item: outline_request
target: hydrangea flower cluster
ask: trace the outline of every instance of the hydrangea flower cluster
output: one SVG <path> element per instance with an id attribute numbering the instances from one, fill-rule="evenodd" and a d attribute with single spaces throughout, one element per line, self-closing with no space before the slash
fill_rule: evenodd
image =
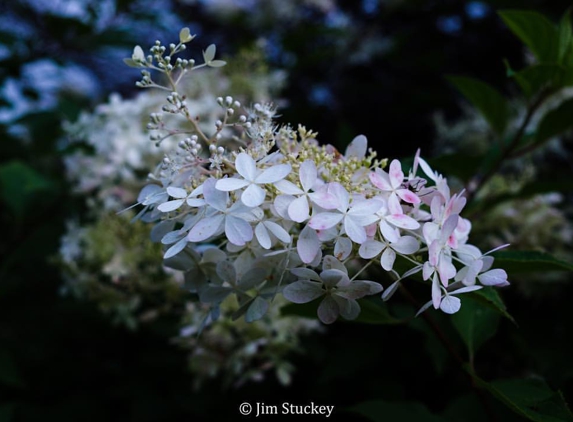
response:
<path id="1" fill-rule="evenodd" d="M 117 93 L 90 112 L 82 112 L 77 121 L 64 123 L 66 138 L 61 145 L 72 152 L 65 157 L 67 177 L 76 194 L 85 201 L 90 211 L 87 219 L 69 221 L 66 234 L 62 237 L 59 257 L 55 259 L 59 264 L 66 282 L 60 293 L 73 296 L 96 306 L 111 322 L 134 330 L 167 316 L 172 321 L 180 320 L 180 334 L 171 340 L 189 352 L 189 365 L 197 388 L 214 377 L 221 381 L 227 388 L 274 375 L 283 384 L 288 384 L 295 368 L 286 358 L 301 350 L 301 337 L 309 333 L 316 334 L 321 328 L 318 321 L 291 315 L 280 315 L 287 300 L 276 300 L 271 311 L 263 318 L 253 323 L 229 323 L 223 317 L 205 327 L 204 317 L 210 306 L 190 300 L 183 287 L 183 273 L 163 267 L 160 245 L 149 242 L 150 225 L 143 223 L 128 224 L 134 215 L 133 210 L 117 215 L 115 211 L 134 203 L 144 182 L 141 176 L 147 174 L 171 147 L 167 141 L 158 148 L 150 141 L 145 127 L 150 114 L 161 108 L 165 100 L 164 94 L 156 90 L 146 90 L 131 98 L 121 98 Z M 258 50 L 250 49 L 239 52 L 235 59 L 249 64 L 228 72 L 198 72 L 193 79 L 182 79 L 178 89 L 185 89 L 187 106 L 193 109 L 201 130 L 207 130 L 216 124 L 220 107 L 210 93 L 215 90 L 233 90 L 242 99 L 258 98 L 269 99 L 280 87 L 285 76 L 280 71 L 268 72 L 260 65 L 262 55 Z M 239 306 L 228 300 L 220 309 L 221 315 L 230 318 Z M 159 118 L 165 126 L 177 124 L 175 115 L 164 115 Z"/>
<path id="2" fill-rule="evenodd" d="M 479 290 L 483 286 L 507 286 L 507 275 L 503 269 L 492 269 L 493 258 L 467 243 L 472 223 L 460 216 L 466 201 L 462 193 L 452 194 L 445 178 L 437 173 L 417 154 L 407 175 L 400 161 L 394 159 L 385 171 L 387 160 L 377 160 L 364 135 L 357 136 L 342 155 L 331 145 L 319 145 L 316 134 L 299 125 L 297 130 L 274 123 L 275 108 L 269 104 L 257 104 L 245 112 L 231 96 L 217 98 L 223 117 L 215 123 L 211 137 L 197 128 L 176 83 L 189 68 L 184 66 L 178 71 L 170 64 L 181 45 L 171 45 L 168 59 L 162 56 L 166 48 L 157 43 L 151 50 L 155 57 L 144 58 L 140 47 L 135 48 L 131 64 L 153 68 L 166 74 L 171 90 L 163 111 L 184 117 L 192 135 L 180 141 L 176 150 L 168 154 L 138 198 L 138 203 L 144 206 L 139 215 L 143 220 L 156 223 L 151 238 L 166 245 L 165 265 L 185 272 L 188 289 L 197 294 L 200 301 L 211 305 L 210 318 L 216 318 L 220 304 L 232 295 L 240 303 L 235 318 L 243 315 L 248 322 L 263 317 L 277 293 L 294 303 L 306 303 L 321 298 L 317 316 L 325 323 L 332 323 L 340 316 L 351 320 L 360 314 L 358 299 L 383 292 L 379 282 L 359 278 L 363 270 L 374 264 L 393 275 L 395 282 L 382 293 L 383 300 L 389 299 L 404 279 L 418 273 L 431 285 L 431 299 L 421 310 L 431 306 L 451 314 L 461 309 L 458 294 Z M 214 45 L 204 51 L 204 66 L 225 63 L 214 59 Z M 362 270 L 349 275 L 349 263 L 363 261 Z M 149 71 L 143 70 L 144 80 L 139 86 L 151 86 Z M 190 42 L 188 31 L 183 29 L 180 42 Z"/>

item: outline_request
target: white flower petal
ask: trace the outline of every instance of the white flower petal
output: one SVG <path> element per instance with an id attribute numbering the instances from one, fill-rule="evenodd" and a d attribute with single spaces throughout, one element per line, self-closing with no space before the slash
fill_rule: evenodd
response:
<path id="1" fill-rule="evenodd" d="M 479 290 L 483 288 L 483 286 L 479 286 L 478 285 L 474 286 L 469 286 L 461 288 L 451 292 L 450 295 L 467 293 Z"/>
<path id="2" fill-rule="evenodd" d="M 241 246 L 253 239 L 253 231 L 251 225 L 244 220 L 231 215 L 227 215 L 225 222 L 225 233 L 227 237 L 230 242 L 236 245 Z"/>
<path id="3" fill-rule="evenodd" d="M 382 294 L 382 300 L 384 301 L 388 301 L 394 294 L 398 289 L 400 286 L 400 281 L 398 280 L 391 284 Z M 431 301 L 427 303 L 431 304 Z"/>
<path id="4" fill-rule="evenodd" d="M 478 275 L 478 279 L 483 285 L 490 286 L 504 286 L 509 285 L 507 278 L 507 274 L 505 270 L 501 269 L 494 269 L 486 272 L 482 274 Z"/>
<path id="5" fill-rule="evenodd" d="M 378 241 L 372 240 L 368 240 L 362 244 L 359 249 L 359 256 L 365 259 L 371 259 L 379 255 L 386 246 L 384 243 Z"/>
<path id="6" fill-rule="evenodd" d="M 271 245 L 271 239 L 266 228 L 262 222 L 255 227 L 255 234 L 258 241 L 261 246 L 265 249 L 270 249 Z"/>
<path id="7" fill-rule="evenodd" d="M 250 184 L 247 188 L 241 195 L 241 200 L 246 206 L 251 207 L 256 207 L 262 204 L 264 201 L 266 194 L 265 190 L 259 186 L 255 184 Z"/>
<path id="8" fill-rule="evenodd" d="M 319 251 L 321 246 L 321 243 L 317 235 L 316 231 L 307 225 L 301 232 L 298 239 L 297 244 L 297 251 L 302 261 L 306 264 L 311 263 L 314 259 Z"/>
<path id="9" fill-rule="evenodd" d="M 337 213 L 328 212 L 324 212 L 316 215 L 311 218 L 308 224 L 312 228 L 318 230 L 325 230 L 335 226 L 337 224 L 343 219 L 343 214 Z"/>
<path id="10" fill-rule="evenodd" d="M 317 205 L 324 209 L 329 210 L 335 209 L 339 207 L 339 202 L 337 198 L 333 194 L 329 193 L 327 189 L 327 185 L 323 185 L 320 189 L 312 193 L 309 193 L 308 196 L 311 200 L 313 202 Z"/>
<path id="11" fill-rule="evenodd" d="M 184 249 L 187 244 L 187 239 L 183 238 L 176 243 L 167 250 L 164 255 L 163 259 L 168 259 L 176 255 Z"/>
<path id="12" fill-rule="evenodd" d="M 316 181 L 318 175 L 316 166 L 313 160 L 306 160 L 300 165 L 299 174 L 300 180 L 304 191 L 307 192 L 312 189 Z"/>
<path id="13" fill-rule="evenodd" d="M 253 182 L 256 176 L 256 163 L 252 157 L 246 153 L 241 153 L 237 155 L 235 162 L 235 166 L 238 173 L 245 179 L 250 182 Z"/>
<path id="14" fill-rule="evenodd" d="M 383 269 L 387 271 L 391 271 L 396 258 L 396 254 L 393 249 L 390 248 L 386 248 L 382 254 L 381 259 L 381 265 Z"/>
<path id="15" fill-rule="evenodd" d="M 371 172 L 369 175 L 370 180 L 373 185 L 379 189 L 383 191 L 390 191 L 392 190 L 392 186 L 390 184 L 389 178 L 387 174 L 383 172 L 377 173 L 379 172 Z"/>
<path id="16" fill-rule="evenodd" d="M 191 230 L 188 235 L 187 239 L 192 242 L 199 242 L 208 239 L 219 231 L 225 219 L 224 215 L 218 213 L 217 215 L 200 220 Z"/>
<path id="17" fill-rule="evenodd" d="M 270 167 L 265 170 L 255 178 L 255 183 L 260 184 L 274 183 L 286 177 L 290 173 L 292 169 L 290 164 L 281 164 Z"/>
<path id="18" fill-rule="evenodd" d="M 346 233 L 354 243 L 361 244 L 367 240 L 366 231 L 364 227 L 360 225 L 351 217 L 347 216 L 344 220 L 344 228 Z"/>
<path id="19" fill-rule="evenodd" d="M 283 179 L 275 183 L 275 187 L 284 194 L 293 195 L 300 195 L 304 194 L 304 191 L 302 190 L 297 186 L 291 182 Z"/>
<path id="20" fill-rule="evenodd" d="M 415 220 L 413 218 L 403 214 L 396 214 L 392 215 L 386 216 L 386 220 L 397 227 L 409 230 L 415 230 L 419 228 L 420 224 Z"/>
<path id="21" fill-rule="evenodd" d="M 263 223 L 268 230 L 269 231 L 282 242 L 285 243 L 290 243 L 291 239 L 291 237 L 289 234 L 283 227 L 276 223 L 271 221 L 264 221 Z"/>
<path id="22" fill-rule="evenodd" d="M 419 248 L 419 244 L 416 238 L 409 236 L 404 236 L 399 238 L 396 242 L 392 243 L 391 246 L 394 250 L 402 254 L 409 255 L 415 253 Z"/>
<path id="23" fill-rule="evenodd" d="M 322 283 L 306 280 L 302 280 L 295 282 L 288 285 L 283 289 L 283 296 L 291 302 L 301 304 L 310 302 L 315 299 L 323 295 L 324 291 L 322 288 Z"/>
<path id="24" fill-rule="evenodd" d="M 290 203 L 288 210 L 288 214 L 290 218 L 294 221 L 299 223 L 307 220 L 310 216 L 308 200 L 306 196 L 301 196 Z"/>
<path id="25" fill-rule="evenodd" d="M 380 231 L 386 241 L 391 242 L 397 242 L 400 237 L 399 231 L 395 227 L 391 227 L 385 220 L 381 220 L 379 225 L 380 229 Z"/>
<path id="26" fill-rule="evenodd" d="M 181 199 L 185 198 L 189 195 L 188 194 L 186 190 L 181 188 L 171 186 L 166 189 L 168 194 L 172 197 L 174 198 Z"/>
<path id="27" fill-rule="evenodd" d="M 447 295 L 442 299 L 442 300 L 440 304 L 440 309 L 444 312 L 448 314 L 453 314 L 457 312 L 458 312 L 461 307 L 461 300 L 455 296 Z"/>
<path id="28" fill-rule="evenodd" d="M 170 212 L 180 207 L 185 201 L 184 199 L 176 199 L 178 200 L 174 200 L 163 203 L 158 206 L 157 209 L 162 212 Z"/>
<path id="29" fill-rule="evenodd" d="M 237 190 L 249 185 L 248 181 L 244 179 L 232 178 L 224 178 L 217 181 L 215 186 L 217 190 L 224 191 L 232 191 Z"/>
<path id="30" fill-rule="evenodd" d="M 338 260 L 342 260 L 346 259 L 352 251 L 352 242 L 349 238 L 345 237 L 339 237 L 335 244 L 334 250 L 334 254 Z"/>
<path id="31" fill-rule="evenodd" d="M 345 157 L 350 158 L 354 157 L 362 160 L 365 156 L 367 151 L 367 138 L 363 135 L 358 135 L 352 140 L 348 146 L 345 151 Z"/>
<path id="32" fill-rule="evenodd" d="M 339 307 L 335 300 L 330 296 L 326 296 L 321 303 L 318 308 L 317 313 L 319 318 L 323 323 L 328 324 L 335 322 L 340 312 Z"/>

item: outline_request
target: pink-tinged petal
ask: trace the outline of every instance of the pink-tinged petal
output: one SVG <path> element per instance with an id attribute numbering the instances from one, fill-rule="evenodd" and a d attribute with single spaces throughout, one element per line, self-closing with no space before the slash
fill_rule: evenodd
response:
<path id="1" fill-rule="evenodd" d="M 279 164 L 268 168 L 255 178 L 255 183 L 260 184 L 275 183 L 284 178 L 290 173 L 292 169 L 290 164 Z"/>
<path id="2" fill-rule="evenodd" d="M 387 206 L 390 214 L 403 214 L 403 210 L 398 197 L 394 192 L 392 192 L 389 197 L 387 202 Z"/>
<path id="3" fill-rule="evenodd" d="M 290 218 L 294 221 L 299 223 L 305 221 L 310 217 L 308 200 L 306 196 L 301 196 L 290 203 L 288 210 L 288 214 Z"/>
<path id="4" fill-rule="evenodd" d="M 283 296 L 291 302 L 301 304 L 310 302 L 315 299 L 323 295 L 324 291 L 322 288 L 322 283 L 306 280 L 302 280 L 290 284 L 285 287 L 283 291 Z"/>
<path id="5" fill-rule="evenodd" d="M 297 251 L 302 261 L 306 264 L 311 263 L 314 259 L 319 251 L 321 246 L 321 243 L 316 232 L 312 228 L 307 225 L 301 232 L 298 239 L 297 244 Z"/>
<path id="6" fill-rule="evenodd" d="M 238 218 L 231 215 L 228 215 L 225 220 L 225 233 L 228 239 L 231 243 L 235 245 L 242 246 L 248 242 L 252 240 L 253 235 L 253 231 L 251 225 L 244 220 Z"/>
<path id="7" fill-rule="evenodd" d="M 166 190 L 169 195 L 174 198 L 181 199 L 185 198 L 188 196 L 187 191 L 181 188 L 169 186 Z"/>
<path id="8" fill-rule="evenodd" d="M 386 246 L 384 243 L 378 241 L 372 240 L 368 240 L 362 244 L 359 249 L 359 256 L 365 259 L 371 259 L 379 255 Z"/>
<path id="9" fill-rule="evenodd" d="M 236 169 L 239 174 L 245 179 L 250 182 L 253 182 L 256 176 L 257 169 L 256 168 L 256 163 L 252 157 L 246 153 L 242 152 L 236 157 L 235 164 Z"/>
<path id="10" fill-rule="evenodd" d="M 448 240 L 448 239 L 452 234 L 457 226 L 458 222 L 459 216 L 454 214 L 449 216 L 444 223 L 440 234 L 440 238 L 443 244 L 445 244 Z"/>
<path id="11" fill-rule="evenodd" d="M 462 197 L 463 191 L 458 194 L 459 195 L 454 195 L 451 199 L 447 207 L 446 208 L 446 213 L 447 215 L 454 214 L 460 214 L 465 205 L 467 200 L 463 195 Z"/>
<path id="12" fill-rule="evenodd" d="M 364 243 L 367 239 L 366 232 L 363 226 L 359 225 L 355 220 L 348 215 L 344 220 L 344 228 L 346 233 L 351 240 L 356 243 L 360 244 Z"/>
<path id="13" fill-rule="evenodd" d="M 163 203 L 158 206 L 157 209 L 162 212 L 169 212 L 173 211 L 181 206 L 186 201 L 183 199 L 176 199 L 178 200 L 174 200 Z"/>
<path id="14" fill-rule="evenodd" d="M 376 224 L 370 224 L 365 227 L 366 233 L 368 238 L 370 238 L 374 237 L 377 231 L 378 227 L 378 225 Z"/>
<path id="15" fill-rule="evenodd" d="M 433 220 L 437 222 L 441 222 L 442 216 L 442 206 L 444 202 L 442 196 L 438 194 L 436 194 L 432 199 L 430 206 L 430 209 Z"/>
<path id="16" fill-rule="evenodd" d="M 396 258 L 396 253 L 390 248 L 386 248 L 382 254 L 381 259 L 381 265 L 383 269 L 387 271 L 391 271 Z"/>
<path id="17" fill-rule="evenodd" d="M 308 196 L 312 202 L 324 209 L 329 210 L 335 209 L 339 207 L 339 202 L 337 198 L 333 194 L 329 193 L 327 185 L 324 185 L 316 191 L 308 194 Z"/>
<path id="18" fill-rule="evenodd" d="M 397 195 L 404 201 L 408 203 L 416 205 L 420 203 L 421 201 L 419 197 L 413 192 L 409 190 L 405 189 L 400 189 L 396 190 Z"/>
<path id="19" fill-rule="evenodd" d="M 271 221 L 264 221 L 263 223 L 269 232 L 270 232 L 282 242 L 285 243 L 290 243 L 291 239 L 291 237 L 289 234 L 283 227 L 276 223 Z"/>
<path id="20" fill-rule="evenodd" d="M 339 307 L 335 300 L 330 296 L 326 296 L 320 304 L 317 311 L 317 314 L 319 318 L 323 323 L 328 324 L 335 322 L 338 317 L 340 312 Z"/>
<path id="21" fill-rule="evenodd" d="M 383 191 L 389 191 L 393 190 L 391 185 L 387 174 L 382 172 L 378 173 L 376 172 L 372 172 L 369 174 L 369 178 L 372 184 L 379 189 Z"/>
<path id="22" fill-rule="evenodd" d="M 434 274 L 432 281 L 432 302 L 435 309 L 438 309 L 441 301 L 441 291 L 437 274 Z"/>
<path id="23" fill-rule="evenodd" d="M 275 186 L 278 190 L 284 194 L 293 195 L 300 195 L 304 194 L 304 191 L 302 190 L 297 186 L 291 182 L 286 180 L 281 180 L 277 182 L 276 181 Z"/>
<path id="24" fill-rule="evenodd" d="M 352 140 L 348 146 L 345 151 L 345 157 L 348 158 L 354 157 L 362 160 L 365 156 L 367 151 L 367 138 L 363 135 L 358 135 Z"/>
<path id="25" fill-rule="evenodd" d="M 458 298 L 454 296 L 450 295 L 446 295 L 442 300 L 440 304 L 440 309 L 445 313 L 449 314 L 453 314 L 459 311 L 461 307 L 461 300 Z"/>
<path id="26" fill-rule="evenodd" d="M 318 174 L 316 166 L 313 160 L 306 160 L 300 165 L 299 174 L 300 180 L 304 191 L 307 192 L 314 187 Z"/>
<path id="27" fill-rule="evenodd" d="M 266 192 L 259 186 L 255 184 L 251 184 L 241 195 L 241 200 L 246 206 L 251 207 L 257 207 L 263 203 L 266 195 Z"/>
<path id="28" fill-rule="evenodd" d="M 417 239 L 411 236 L 403 236 L 398 239 L 398 241 L 392 243 L 390 247 L 401 254 L 410 255 L 416 252 L 419 248 L 419 243 Z"/>
<path id="29" fill-rule="evenodd" d="M 438 263 L 441 250 L 441 248 L 440 244 L 438 240 L 433 240 L 429 247 L 429 258 L 428 260 L 430 264 L 434 267 L 436 267 Z"/>
<path id="30" fill-rule="evenodd" d="M 481 284 L 488 286 L 506 286 L 510 284 L 507 280 L 507 273 L 502 269 L 493 269 L 479 275 L 478 278 Z"/>
<path id="31" fill-rule="evenodd" d="M 389 225 L 385 220 L 381 220 L 379 225 L 380 229 L 380 231 L 385 240 L 389 242 L 397 242 L 400 237 L 399 230 Z"/>
<path id="32" fill-rule="evenodd" d="M 308 226 L 316 230 L 325 230 L 335 226 L 343 219 L 343 214 L 337 213 L 328 212 L 325 212 L 314 215 L 309 221 Z"/>
<path id="33" fill-rule="evenodd" d="M 454 278 L 457 272 L 455 266 L 451 262 L 446 256 L 442 254 L 439 261 L 438 267 L 438 271 L 442 284 L 447 288 L 449 280 Z"/>
<path id="34" fill-rule="evenodd" d="M 249 185 L 248 181 L 244 179 L 232 178 L 224 178 L 217 181 L 215 186 L 217 190 L 224 191 L 232 191 L 237 190 Z"/>
<path id="35" fill-rule="evenodd" d="M 271 239 L 266 228 L 262 222 L 255 227 L 255 235 L 260 245 L 265 249 L 270 249 L 271 245 Z"/>
<path id="36" fill-rule="evenodd" d="M 403 214 L 396 214 L 392 215 L 386 216 L 386 220 L 397 227 L 404 229 L 410 230 L 414 230 L 420 228 L 420 224 L 415 220 L 413 218 Z"/>
<path id="37" fill-rule="evenodd" d="M 401 164 L 396 158 L 390 163 L 389 173 L 390 183 L 393 190 L 399 187 L 402 183 L 404 178 L 404 174 L 401 169 Z"/>
<path id="38" fill-rule="evenodd" d="M 339 237 L 335 244 L 334 250 L 334 254 L 337 259 L 342 260 L 346 259 L 352 251 L 352 243 L 350 239 L 346 237 Z"/>
<path id="39" fill-rule="evenodd" d="M 191 229 L 187 238 L 191 242 L 199 242 L 207 239 L 219 232 L 222 227 L 223 223 L 225 219 L 224 215 L 219 214 L 212 217 L 208 217 L 201 220 Z"/>

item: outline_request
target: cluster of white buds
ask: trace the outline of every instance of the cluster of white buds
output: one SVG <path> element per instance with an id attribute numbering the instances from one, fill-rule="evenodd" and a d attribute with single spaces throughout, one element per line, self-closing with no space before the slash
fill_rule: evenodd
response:
<path id="1" fill-rule="evenodd" d="M 156 182 L 143 188 L 139 201 L 143 206 L 139 217 L 155 224 L 151 238 L 166 245 L 165 265 L 189 274 L 192 281 L 186 286 L 213 310 L 209 315 L 217 315 L 220 304 L 231 297 L 240 305 L 235 317 L 243 315 L 248 322 L 264 316 L 277 293 L 297 304 L 321 299 L 317 313 L 322 322 L 331 323 L 340 316 L 352 320 L 361 313 L 358 299 L 383 292 L 382 283 L 358 278 L 364 270 L 374 265 L 386 272 L 395 280 L 381 295 L 387 301 L 405 279 L 418 276 L 430 285 L 431 299 L 422 309 L 432 306 L 447 313 L 456 313 L 462 306 L 457 294 L 475 291 L 483 286 L 507 286 L 507 274 L 501 269 L 492 269 L 493 258 L 467 243 L 471 226 L 460 214 L 465 205 L 463 193 L 451 194 L 446 178 L 436 173 L 417 153 L 411 170 L 405 174 L 399 161 L 393 159 L 386 173 L 386 160 L 376 160 L 363 135 L 356 136 L 343 155 L 330 145 L 319 146 L 315 134 L 301 126 L 295 131 L 288 127 L 279 127 L 273 120 L 277 109 L 271 104 L 255 104 L 247 115 L 240 115 L 238 120 L 242 133 L 227 134 L 223 129 L 238 126 L 227 121 L 239 105 L 229 96 L 216 98 L 225 115 L 215 123 L 215 132 L 209 136 L 196 129 L 195 137 L 182 142 L 179 149 L 183 151 L 165 159 Z M 217 68 L 213 45 L 204 52 L 205 64 Z M 182 96 L 171 92 L 167 102 L 175 105 Z M 351 273 L 355 263 L 360 263 L 360 271 Z M 207 146 L 208 153 L 202 154 L 201 144 Z"/>

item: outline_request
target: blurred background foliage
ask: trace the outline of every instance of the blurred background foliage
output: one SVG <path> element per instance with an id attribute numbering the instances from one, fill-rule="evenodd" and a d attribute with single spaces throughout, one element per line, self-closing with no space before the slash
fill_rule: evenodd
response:
<path id="1" fill-rule="evenodd" d="M 553 109 L 553 119 L 530 118 L 516 146 L 511 144 L 535 98 L 547 85 L 531 88 L 514 74 L 536 62 L 534 47 L 527 49 L 495 11 L 516 8 L 540 12 L 556 23 L 570 5 L 568 1 L 292 0 L 165 0 L 161 1 L 91 0 L 22 1 L 0 2 L 0 257 L 0 421 L 181 420 L 233 420 L 239 418 L 237 407 L 243 401 L 334 404 L 336 420 L 489 420 L 494 413 L 499 420 L 572 420 L 562 398 L 573 397 L 573 349 L 568 337 L 573 330 L 568 301 L 573 291 L 571 276 L 572 209 L 571 110 L 568 90 L 539 105 L 541 117 Z M 319 138 L 342 149 L 356 134 L 365 134 L 382 157 L 411 157 L 420 146 L 436 168 L 470 190 L 474 240 L 483 250 L 511 241 L 511 251 L 498 257 L 509 270 L 512 286 L 501 293 L 514 322 L 479 304 L 477 296 L 464 302 L 463 312 L 453 318 L 432 314 L 461 360 L 470 363 L 465 371 L 440 342 L 424 320 L 387 324 L 338 323 L 321 333 L 301 334 L 300 346 L 277 355 L 289 369 L 274 377 L 262 366 L 262 375 L 235 383 L 228 381 L 229 366 L 197 386 L 197 361 L 189 360 L 190 349 L 172 340 L 179 335 L 186 297 L 172 286 L 153 295 L 154 283 L 131 305 L 132 294 L 115 288 L 64 295 L 74 273 L 65 273 L 57 263 L 62 237 L 71 218 L 95 224 L 91 228 L 102 243 L 107 230 L 121 237 L 124 223 L 113 216 L 95 223 L 88 195 L 78 195 L 66 172 L 65 157 L 93 147 L 67 142 L 66 123 L 77 121 L 82 110 L 94 110 L 114 92 L 134 99 L 136 72 L 122 64 L 135 44 L 151 45 L 156 38 L 169 42 L 183 25 L 199 35 L 189 49 L 196 57 L 209 43 L 216 43 L 221 56 L 235 57 L 223 71 L 233 84 L 233 75 L 251 73 L 257 78 L 276 71 L 283 72 L 264 89 L 279 99 L 281 122 L 301 123 L 319 132 Z M 459 76 L 483 80 L 508 100 L 508 115 L 482 113 L 474 84 Z M 95 248 L 101 254 L 92 258 L 91 274 L 111 285 L 99 265 L 110 257 L 105 248 Z M 405 301 L 392 308 L 393 322 L 408 319 L 414 309 Z M 144 256 L 154 255 L 135 239 L 127 242 Z M 252 352 L 246 372 L 258 364 L 257 346 Z M 510 162 L 503 154 L 511 145 L 516 155 Z M 244 85 L 250 99 L 261 96 Z M 106 312 L 105 304 L 114 303 L 114 312 Z M 480 375 L 469 382 L 467 373 Z"/>

